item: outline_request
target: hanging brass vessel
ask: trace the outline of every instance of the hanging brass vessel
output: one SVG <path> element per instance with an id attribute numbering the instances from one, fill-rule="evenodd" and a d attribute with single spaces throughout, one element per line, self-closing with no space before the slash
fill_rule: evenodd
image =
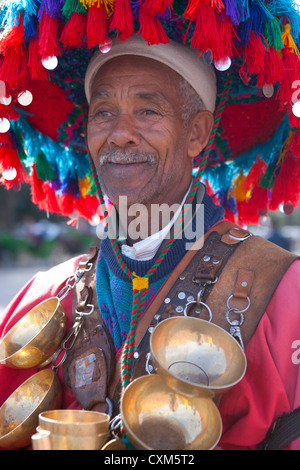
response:
<path id="1" fill-rule="evenodd" d="M 38 417 L 41 412 L 61 407 L 62 396 L 59 382 L 54 372 L 50 369 L 44 369 L 35 374 L 18 387 L 3 404 L 0 409 L 0 448 L 17 449 L 30 445 L 31 441 L 31 437 L 35 432 L 39 421 Z"/>
<path id="2" fill-rule="evenodd" d="M 65 313 L 60 301 L 56 296 L 40 303 L 15 324 L 3 338 L 0 343 L 0 363 L 12 368 L 29 368 L 37 366 L 45 366 L 47 362 L 58 348 L 65 334 L 66 326 L 66 318 Z"/>

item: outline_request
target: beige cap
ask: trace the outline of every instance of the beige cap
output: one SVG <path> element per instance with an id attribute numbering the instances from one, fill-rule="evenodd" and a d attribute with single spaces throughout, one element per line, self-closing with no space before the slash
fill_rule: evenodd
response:
<path id="1" fill-rule="evenodd" d="M 186 46 L 171 40 L 168 44 L 148 45 L 140 35 L 136 35 L 129 38 L 125 41 L 121 41 L 117 39 L 113 39 L 111 48 L 109 52 L 105 53 L 98 51 L 94 54 L 87 68 L 85 79 L 85 91 L 88 103 L 90 101 L 91 91 L 91 86 L 94 78 L 101 66 L 110 60 L 119 56 L 132 55 L 146 57 L 160 62 L 168 66 L 180 75 L 192 86 L 202 99 L 206 110 L 214 112 L 216 99 L 216 77 L 212 66 L 207 66 L 199 55 L 199 51 L 193 50 Z"/>

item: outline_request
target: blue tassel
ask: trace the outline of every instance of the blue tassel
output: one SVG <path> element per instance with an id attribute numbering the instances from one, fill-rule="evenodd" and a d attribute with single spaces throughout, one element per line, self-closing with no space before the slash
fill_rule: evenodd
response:
<path id="1" fill-rule="evenodd" d="M 250 1 L 249 6 L 249 11 L 250 17 L 245 21 L 241 23 L 238 29 L 238 37 L 239 35 L 241 45 L 244 46 L 248 45 L 251 31 L 255 31 L 258 35 L 259 34 L 263 35 L 264 31 L 264 26 L 266 19 L 266 14 L 263 8 L 258 4 L 253 1 Z"/>
<path id="2" fill-rule="evenodd" d="M 223 0 L 224 5 L 226 10 L 226 14 L 230 17 L 231 20 L 234 25 L 238 25 L 242 22 L 247 20 L 249 17 L 249 6 L 248 1 L 242 0 Z"/>
<path id="3" fill-rule="evenodd" d="M 268 3 L 268 8 L 273 16 L 286 16 L 288 21 L 291 26 L 291 33 L 296 43 L 300 42 L 299 41 L 300 29 L 300 18 L 299 11 L 295 7 L 295 0 L 270 0 Z"/>
<path id="4" fill-rule="evenodd" d="M 63 19 L 62 9 L 63 5 L 63 0 L 42 0 L 40 8 L 38 14 L 39 21 L 41 21 L 42 16 L 44 12 L 45 11 L 49 16 Z"/>

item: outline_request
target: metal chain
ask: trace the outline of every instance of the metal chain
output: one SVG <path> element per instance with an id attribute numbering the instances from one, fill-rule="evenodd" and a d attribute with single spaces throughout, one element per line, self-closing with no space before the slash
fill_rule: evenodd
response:
<path id="1" fill-rule="evenodd" d="M 87 311 L 78 311 L 76 308 L 75 312 L 77 315 L 71 329 L 59 348 L 55 353 L 52 360 L 52 364 L 51 368 L 56 373 L 58 368 L 65 362 L 68 353 L 72 348 L 82 327 L 85 316 L 91 315 L 94 311 L 94 305 L 88 303 L 85 307 L 89 310 Z M 85 274 L 90 271 L 93 267 L 93 263 L 87 262 L 85 268 L 77 268 L 75 274 L 68 278 L 64 287 L 60 291 L 57 295 L 60 301 L 66 298 L 69 293 L 73 290 Z M 63 351 L 63 355 L 57 365 L 56 362 L 58 358 Z"/>
<path id="2" fill-rule="evenodd" d="M 87 263 L 85 268 L 77 268 L 77 269 L 74 275 L 68 278 L 65 285 L 60 291 L 57 295 L 60 301 L 61 301 L 66 298 L 70 291 L 74 289 L 85 273 L 90 271 L 92 269 L 93 265 L 92 263 Z"/>

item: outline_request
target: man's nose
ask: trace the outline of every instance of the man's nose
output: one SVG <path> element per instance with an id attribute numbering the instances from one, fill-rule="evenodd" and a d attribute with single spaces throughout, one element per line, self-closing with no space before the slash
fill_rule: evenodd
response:
<path id="1" fill-rule="evenodd" d="M 140 141 L 140 137 L 133 118 L 127 114 L 120 114 L 116 119 L 112 127 L 108 138 L 108 142 L 110 146 L 117 147 L 121 147 L 134 146 L 138 145 Z"/>

